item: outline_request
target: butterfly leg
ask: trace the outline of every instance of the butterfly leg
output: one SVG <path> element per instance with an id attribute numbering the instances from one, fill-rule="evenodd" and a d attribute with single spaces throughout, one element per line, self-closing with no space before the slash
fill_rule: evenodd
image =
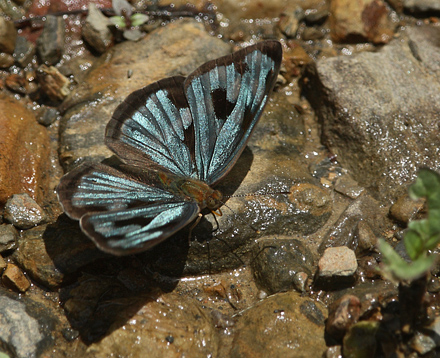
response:
<path id="1" fill-rule="evenodd" d="M 188 244 L 190 245 L 191 240 L 192 236 L 192 232 L 194 228 L 198 225 L 203 216 L 200 212 L 193 224 L 189 227 L 188 240 Z"/>

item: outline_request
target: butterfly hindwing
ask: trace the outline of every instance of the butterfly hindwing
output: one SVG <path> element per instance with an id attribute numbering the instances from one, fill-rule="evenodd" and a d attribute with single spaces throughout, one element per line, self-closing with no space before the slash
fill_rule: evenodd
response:
<path id="1" fill-rule="evenodd" d="M 79 220 L 83 231 L 104 251 L 116 254 L 129 254 L 145 250 L 168 237 L 185 226 L 195 218 L 199 212 L 199 207 L 196 202 L 187 200 L 170 192 L 157 178 L 157 173 L 152 171 L 142 171 L 136 168 L 123 167 L 122 171 L 103 164 L 84 164 L 65 175 L 57 189 L 59 199 L 65 211 L 71 218 Z"/>
<path id="2" fill-rule="evenodd" d="M 199 179 L 211 185 L 217 182 L 232 168 L 245 146 L 253 130 L 261 115 L 269 95 L 275 84 L 281 63 L 282 53 L 280 42 L 275 41 L 265 41 L 223 57 L 206 63 L 188 76 L 184 83 L 185 91 L 195 128 L 195 160 Z"/>
<path id="3" fill-rule="evenodd" d="M 191 116 L 183 90 L 184 77 L 171 77 L 159 81 L 132 93 L 118 106 L 106 128 L 106 144 L 122 159 L 128 164 L 166 171 L 182 176 L 190 177 L 195 170 L 193 166 L 194 130 Z"/>

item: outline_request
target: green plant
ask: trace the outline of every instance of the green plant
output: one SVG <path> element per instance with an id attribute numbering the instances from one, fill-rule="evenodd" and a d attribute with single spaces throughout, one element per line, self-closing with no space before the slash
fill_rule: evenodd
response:
<path id="1" fill-rule="evenodd" d="M 440 242 L 440 175 L 434 171 L 427 169 L 421 169 L 416 180 L 409 190 L 410 195 L 413 199 L 426 198 L 428 210 L 428 217 L 422 220 L 412 221 L 408 224 L 408 230 L 404 237 L 405 248 L 412 262 L 405 261 L 385 240 L 379 240 L 379 248 L 382 254 L 385 265 L 382 271 L 386 276 L 395 278 L 400 281 L 408 280 L 409 281 L 417 279 L 426 274 L 433 264 L 435 260 L 435 256 L 429 255 L 429 251 L 435 248 Z"/>
<path id="2" fill-rule="evenodd" d="M 112 5 L 113 9 L 117 15 L 110 17 L 110 20 L 115 27 L 119 30 L 123 32 L 123 36 L 127 39 L 133 41 L 137 41 L 143 36 L 142 32 L 136 28 L 149 20 L 149 18 L 147 15 L 139 13 L 132 14 L 131 5 L 125 0 L 112 0 Z"/>

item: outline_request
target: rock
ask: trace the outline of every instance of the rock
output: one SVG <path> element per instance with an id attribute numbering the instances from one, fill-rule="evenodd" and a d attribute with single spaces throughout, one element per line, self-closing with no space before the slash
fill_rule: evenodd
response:
<path id="1" fill-rule="evenodd" d="M 52 66 L 48 67 L 45 65 L 41 65 L 37 71 L 37 78 L 42 90 L 48 97 L 51 101 L 60 102 L 69 95 L 70 91 L 69 87 L 70 83 L 68 79 L 59 72 L 56 68 Z"/>
<path id="2" fill-rule="evenodd" d="M 281 14 L 280 19 L 278 23 L 278 26 L 281 32 L 287 36 L 285 37 L 291 38 L 295 38 L 300 23 L 304 18 L 304 10 L 299 6 L 291 12 L 288 12 Z"/>
<path id="3" fill-rule="evenodd" d="M 326 322 L 326 332 L 331 336 L 338 341 L 341 341 L 348 329 L 354 324 L 358 322 L 360 315 L 361 304 L 359 299 L 355 296 L 346 294 L 329 306 L 329 316 Z"/>
<path id="4" fill-rule="evenodd" d="M 21 270 L 14 264 L 8 263 L 6 268 L 2 276 L 2 283 L 7 287 L 19 292 L 23 293 L 27 291 L 30 287 L 30 283 Z"/>
<path id="5" fill-rule="evenodd" d="M 319 7 L 316 9 L 309 9 L 305 14 L 305 20 L 308 25 L 321 25 L 325 22 L 329 15 L 329 10 L 326 5 Z"/>
<path id="6" fill-rule="evenodd" d="M 425 204 L 425 199 L 414 200 L 409 197 L 408 193 L 405 193 L 397 199 L 397 201 L 390 207 L 389 214 L 391 218 L 403 224 L 408 224 L 410 220 L 413 220 L 417 214 L 422 210 Z"/>
<path id="7" fill-rule="evenodd" d="M 376 236 L 370 226 L 365 221 L 360 221 L 357 225 L 354 234 L 354 238 L 353 243 L 357 243 L 357 247 L 354 248 L 357 257 L 361 256 L 372 251 L 376 248 L 378 240 Z"/>
<path id="8" fill-rule="evenodd" d="M 338 158 L 342 165 L 350 169 L 355 179 L 362 186 L 373 188 L 378 197 L 389 197 L 400 196 L 406 185 L 415 179 L 418 167 L 425 166 L 435 169 L 440 169 L 438 150 L 439 129 L 431 124 L 439 121 L 440 105 L 440 49 L 435 39 L 440 36 L 440 28 L 433 26 L 422 26 L 407 29 L 400 38 L 391 42 L 376 53 L 361 53 L 355 56 L 327 58 L 307 67 L 305 76 L 304 91 L 315 109 L 322 127 L 322 140 Z M 423 105 L 428 102 L 430 106 Z"/>
<path id="9" fill-rule="evenodd" d="M 89 3 L 88 7 L 89 11 L 84 25 L 82 29 L 82 35 L 85 40 L 94 50 L 100 54 L 104 53 L 112 44 L 112 34 L 108 26 L 111 24 L 110 20 L 105 16 L 102 13 L 96 6 L 94 3 Z"/>
<path id="10" fill-rule="evenodd" d="M 90 240 L 80 233 L 78 226 L 65 218 L 61 218 L 56 223 L 48 225 L 41 225 L 35 228 L 24 231 L 18 241 L 18 249 L 13 254 L 17 264 L 27 272 L 31 278 L 49 288 L 53 289 L 59 287 L 69 275 L 74 273 L 80 268 L 94 261 L 108 256 L 98 250 Z"/>
<path id="11" fill-rule="evenodd" d="M 46 218 L 45 214 L 41 207 L 27 194 L 15 194 L 8 200 L 5 206 L 4 219 L 12 224 L 16 227 L 20 229 L 28 229 L 37 225 L 43 222 Z"/>
<path id="12" fill-rule="evenodd" d="M 4 225 L 0 225 L 0 253 L 2 253 L 9 250 L 15 249 L 17 240 L 19 235 L 17 231 L 14 227 L 15 226 L 11 225 L 3 224 Z"/>
<path id="13" fill-rule="evenodd" d="M 14 63 L 14 59 L 12 55 L 5 53 L 0 53 L 0 68 L 7 68 L 13 65 Z"/>
<path id="14" fill-rule="evenodd" d="M 305 28 L 301 35 L 302 40 L 305 41 L 315 41 L 324 38 L 326 34 L 326 30 L 313 27 L 309 27 Z"/>
<path id="15" fill-rule="evenodd" d="M 11 74 L 6 77 L 5 82 L 6 87 L 12 91 L 16 93 L 22 94 L 26 94 L 28 92 L 27 89 L 27 82 L 26 80 L 22 75 L 18 74 Z"/>
<path id="16" fill-rule="evenodd" d="M 177 357 L 182 356 L 195 357 L 218 356 L 220 342 L 218 334 L 208 310 L 203 308 L 201 304 L 195 299 L 190 299 L 172 293 L 161 296 L 158 300 L 143 297 L 144 304 L 139 303 L 137 307 L 133 306 L 133 309 L 120 316 L 103 339 L 96 343 L 91 344 L 87 351 L 86 357 L 101 358 L 108 357 L 112 355 L 125 355 L 128 351 L 132 356 L 165 357 Z M 159 321 L 161 329 L 157 329 Z"/>
<path id="17" fill-rule="evenodd" d="M 0 19 L 0 52 L 4 52 L 12 55 L 14 51 L 16 38 L 17 36 L 17 31 L 15 27 L 13 22 L 9 20 L 2 16 Z"/>
<path id="18" fill-rule="evenodd" d="M 38 123 L 44 126 L 48 126 L 50 125 L 57 120 L 59 112 L 58 112 L 56 108 L 52 107 L 42 106 L 40 112 L 39 110 L 37 119 Z"/>
<path id="19" fill-rule="evenodd" d="M 418 15 L 425 15 L 426 17 L 433 16 L 434 13 L 440 13 L 440 3 L 435 0 L 403 0 L 403 4 L 404 10 L 410 13 Z"/>
<path id="20" fill-rule="evenodd" d="M 260 239 L 254 250 L 253 254 L 255 258 L 252 261 L 252 268 L 255 279 L 260 287 L 270 294 L 290 290 L 293 288 L 300 292 L 304 291 L 307 282 L 307 278 L 311 277 L 313 268 L 313 256 L 307 247 L 297 239 L 284 239 L 279 237 L 275 239 Z"/>
<path id="21" fill-rule="evenodd" d="M 380 322 L 374 321 L 361 321 L 352 326 L 351 327 L 346 335 L 343 340 L 343 357 L 357 357 L 361 358 L 374 357 L 377 349 L 377 344 L 376 335 L 379 329 Z"/>
<path id="22" fill-rule="evenodd" d="M 32 60 L 36 52 L 36 48 L 34 44 L 28 41 L 25 37 L 19 36 L 17 36 L 14 53 L 13 56 L 18 65 L 23 68 L 27 66 Z"/>
<path id="23" fill-rule="evenodd" d="M 65 33 L 64 28 L 65 26 L 63 17 L 51 15 L 47 15 L 46 20 L 43 31 L 37 41 L 37 50 L 42 62 L 47 65 L 50 66 L 58 63 L 62 56 L 64 49 L 64 41 Z"/>
<path id="24" fill-rule="evenodd" d="M 47 190 L 47 179 L 46 174 L 49 163 L 49 152 L 50 148 L 49 139 L 46 129 L 37 123 L 32 113 L 24 107 L 16 100 L 4 94 L 0 96 L 0 134 L 0 152 L 2 155 L 0 158 L 0 207 L 3 207 L 7 200 L 14 194 L 26 192 L 35 200 L 39 203 L 42 198 L 43 190 Z"/>
<path id="25" fill-rule="evenodd" d="M 352 176 L 348 174 L 345 174 L 337 178 L 334 187 L 335 191 L 336 191 L 352 199 L 354 199 L 358 198 L 365 189 L 358 184 L 352 177 Z"/>
<path id="26" fill-rule="evenodd" d="M 361 42 L 370 41 L 377 44 L 381 44 L 389 42 L 393 36 L 392 24 L 388 21 L 389 12 L 385 4 L 379 0 L 364 0 L 353 2 L 349 0 L 336 0 L 331 2 L 330 9 L 330 23 L 331 35 L 334 41 L 339 42 Z"/>
<path id="27" fill-rule="evenodd" d="M 387 209 L 380 206 L 379 202 L 375 200 L 365 193 L 361 195 L 347 207 L 325 235 L 319 247 L 318 251 L 321 255 L 327 247 L 347 246 L 355 251 L 359 246 L 359 250 L 365 249 L 365 247 L 370 245 L 381 232 L 381 228 L 385 227 L 385 221 Z M 372 228 L 376 230 L 378 234 L 376 236 Z M 360 240 L 366 240 L 360 244 Z M 365 224 L 372 230 L 367 229 Z"/>
<path id="28" fill-rule="evenodd" d="M 338 286 L 352 285 L 354 283 L 355 279 L 354 275 L 358 267 L 356 259 L 355 253 L 347 247 L 343 246 L 344 247 L 334 247 L 326 249 L 318 264 L 318 272 L 315 281 L 315 286 L 324 287 L 330 289 L 334 289 Z"/>
<path id="29" fill-rule="evenodd" d="M 37 357 L 37 349 L 38 345 L 43 338 L 40 332 L 38 321 L 32 317 L 28 315 L 24 304 L 2 295 L 0 298 L 0 340 L 2 348 L 4 347 L 11 352 L 14 352 L 14 357 L 21 358 Z"/>
<path id="30" fill-rule="evenodd" d="M 7 266 L 7 264 L 1 255 L 0 256 L 0 275 L 2 274 L 4 270 Z"/>
<path id="31" fill-rule="evenodd" d="M 432 351 L 436 348 L 440 347 L 440 338 L 439 340 L 440 332 L 440 317 L 437 316 L 428 326 L 423 327 L 423 331 L 417 331 L 411 340 L 409 344 L 410 344 L 411 348 L 418 352 L 420 355 L 424 355 Z"/>
<path id="32" fill-rule="evenodd" d="M 321 304 L 294 292 L 286 292 L 273 295 L 261 301 L 238 316 L 235 328 L 232 349 L 228 356 L 232 358 L 238 357 L 243 358 L 250 357 L 254 358 L 263 357 L 320 357 L 327 348 L 323 337 L 324 323 L 326 316 L 326 309 Z"/>
<path id="33" fill-rule="evenodd" d="M 341 358 L 342 356 L 342 347 L 340 346 L 330 346 L 332 347 L 328 347 L 323 358 Z"/>

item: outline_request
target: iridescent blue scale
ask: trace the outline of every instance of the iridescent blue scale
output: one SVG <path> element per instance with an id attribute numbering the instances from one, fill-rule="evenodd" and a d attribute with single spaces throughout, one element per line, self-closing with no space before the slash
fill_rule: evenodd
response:
<path id="1" fill-rule="evenodd" d="M 82 165 L 65 175 L 57 188 L 58 197 L 67 215 L 79 221 L 81 228 L 102 250 L 118 255 L 130 254 L 146 250 L 167 238 L 194 220 L 203 208 L 207 208 L 214 212 L 221 204 L 221 193 L 211 188 L 228 173 L 242 152 L 262 112 L 276 81 L 282 58 L 281 44 L 276 41 L 264 41 L 221 58 L 205 63 L 187 77 L 172 77 L 161 80 L 132 93 L 117 108 L 106 129 L 106 144 L 125 164 L 114 167 L 98 163 Z"/>

